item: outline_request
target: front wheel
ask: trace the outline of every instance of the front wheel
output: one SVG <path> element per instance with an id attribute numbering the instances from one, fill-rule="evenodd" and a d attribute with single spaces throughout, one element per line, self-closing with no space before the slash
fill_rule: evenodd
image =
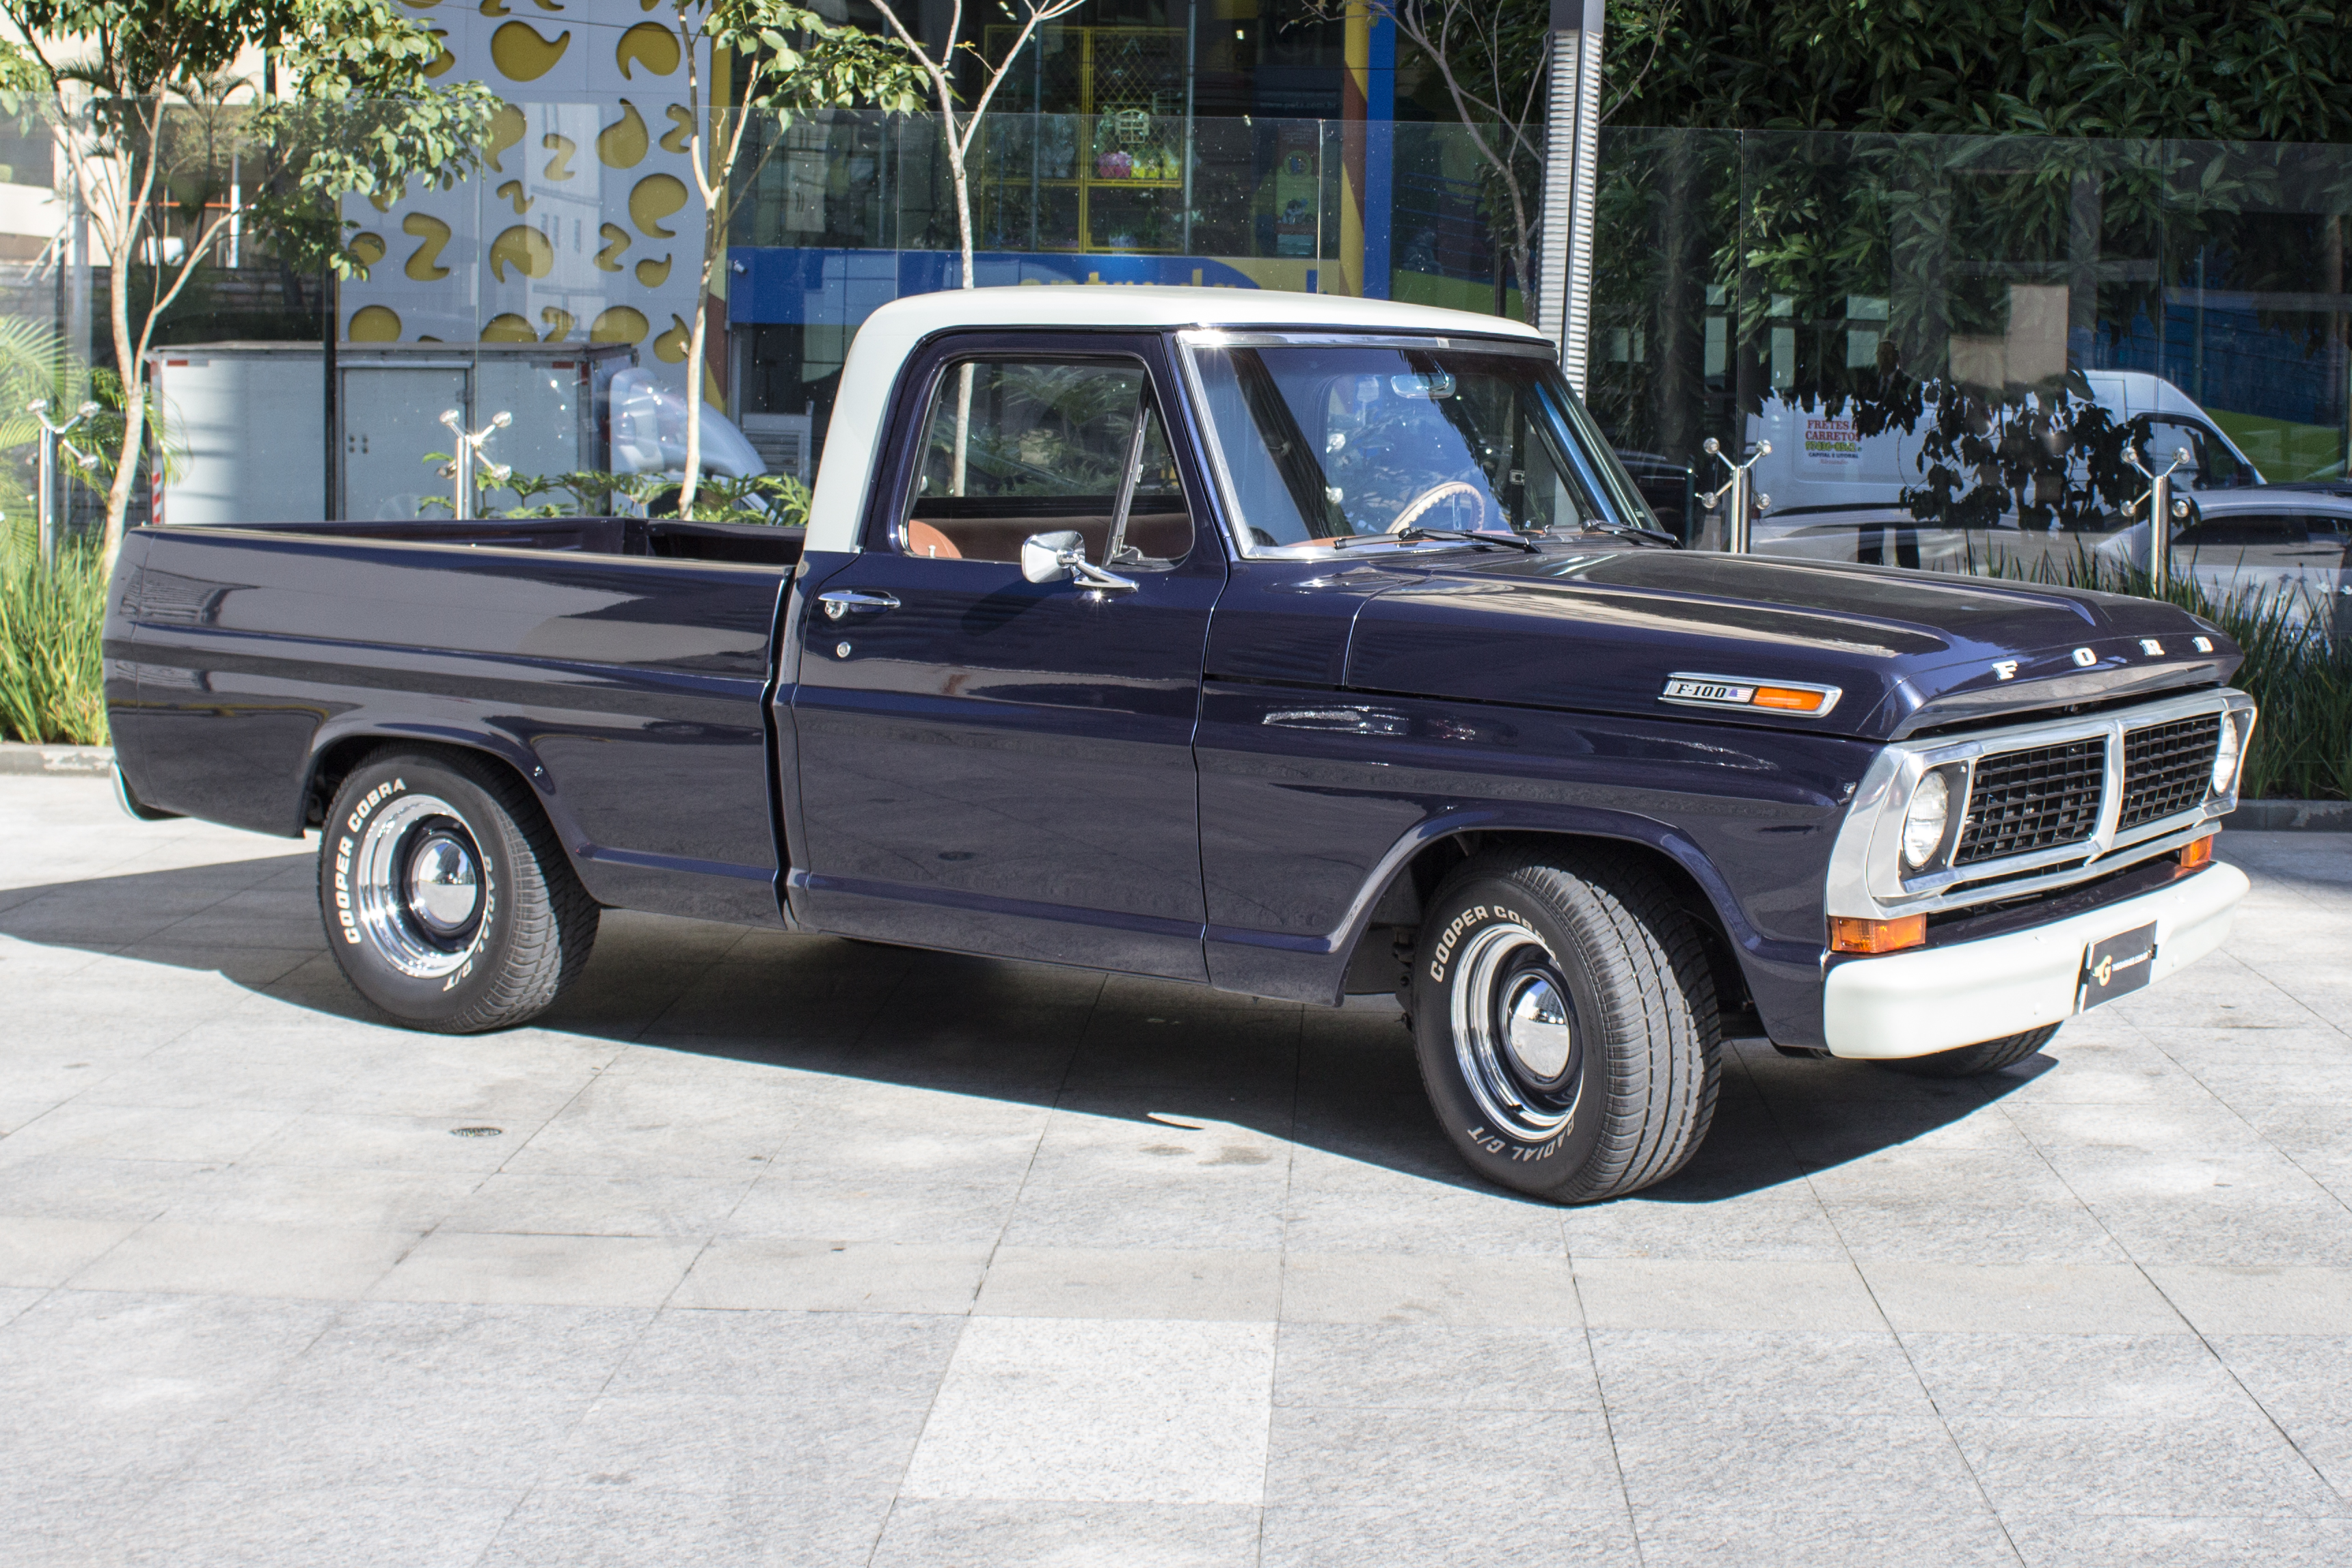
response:
<path id="1" fill-rule="evenodd" d="M 1448 877 L 1429 903 L 1411 983 L 1413 1031 L 1423 1082 L 1445 1133 L 1473 1169 L 1500 1184 L 1565 1204 L 1626 1194 L 1668 1177 L 1688 1162 L 1707 1131 L 1719 1083 L 1718 1017 L 1712 973 L 1698 932 L 1666 880 L 1635 857 L 1605 850 L 1538 858 L 1487 853 L 1466 862 Z"/>
<path id="2" fill-rule="evenodd" d="M 474 1033 L 519 1024 L 545 1010 L 584 965 L 593 943 L 599 915 L 529 790 L 494 763 L 460 752 L 386 752 L 371 757 L 345 779 L 324 825 L 320 858 L 320 899 L 330 947 L 345 976 L 369 1001 L 410 1026 L 446 1033 Z"/>

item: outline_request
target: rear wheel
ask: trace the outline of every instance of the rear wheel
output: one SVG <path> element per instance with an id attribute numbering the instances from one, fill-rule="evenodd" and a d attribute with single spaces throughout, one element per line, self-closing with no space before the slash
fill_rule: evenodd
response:
<path id="1" fill-rule="evenodd" d="M 1423 1079 L 1444 1132 L 1474 1170 L 1500 1184 L 1563 1203 L 1582 1203 L 1627 1194 L 1673 1175 L 1696 1152 L 1710 1122 L 1720 1075 L 1714 980 L 1698 933 L 1665 879 L 1635 858 L 1605 850 L 1556 859 L 1488 854 L 1464 863 L 1432 897 L 1413 966 L 1410 1004 Z"/>
<path id="2" fill-rule="evenodd" d="M 495 763 L 460 752 L 384 752 L 370 758 L 345 779 L 325 824 L 320 858 L 320 898 L 330 947 L 347 979 L 369 1000 L 404 1024 L 438 1032 L 472 1033 L 519 1024 L 545 1010 L 584 965 L 595 937 L 599 915 L 528 789 Z"/>
<path id="3" fill-rule="evenodd" d="M 2055 1025 L 1975 1045 L 1915 1058 L 1881 1059 L 1880 1066 L 1915 1076 L 1948 1079 L 1969 1077 L 1998 1071 L 2025 1060 L 2040 1051 L 2058 1033 L 2059 1026 Z"/>

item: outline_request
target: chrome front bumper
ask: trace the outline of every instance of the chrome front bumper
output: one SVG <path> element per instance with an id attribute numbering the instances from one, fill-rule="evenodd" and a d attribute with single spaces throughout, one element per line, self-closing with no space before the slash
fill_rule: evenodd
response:
<path id="1" fill-rule="evenodd" d="M 2076 1012 L 2082 968 L 2088 944 L 2153 922 L 2158 928 L 2150 983 L 2158 981 L 2218 948 L 2229 934 L 2236 906 L 2251 887 L 2244 874 L 2221 863 L 2142 895 L 2043 925 L 1975 941 L 1838 963 L 1826 973 L 1823 1036 L 1833 1057 L 1869 1059 L 1908 1058 L 1989 1041 L 2061 1022 Z"/>

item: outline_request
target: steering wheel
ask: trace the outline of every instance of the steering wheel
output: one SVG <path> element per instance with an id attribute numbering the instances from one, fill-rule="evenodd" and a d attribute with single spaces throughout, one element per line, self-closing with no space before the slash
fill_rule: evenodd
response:
<path id="1" fill-rule="evenodd" d="M 1481 488 L 1465 480 L 1455 479 L 1440 483 L 1422 492 L 1402 510 L 1386 530 L 1391 533 L 1401 532 L 1413 526 L 1425 513 L 1441 501 L 1456 495 L 1468 497 L 1477 507 L 1477 519 L 1471 531 L 1482 531 L 1487 517 L 1488 498 Z"/>

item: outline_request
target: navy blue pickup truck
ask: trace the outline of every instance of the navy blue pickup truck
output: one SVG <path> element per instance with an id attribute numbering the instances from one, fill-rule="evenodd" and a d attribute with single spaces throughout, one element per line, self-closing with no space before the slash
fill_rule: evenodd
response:
<path id="1" fill-rule="evenodd" d="M 136 531 L 123 549 L 106 634 L 109 704 L 126 805 L 292 836 L 320 830 L 319 895 L 331 947 L 359 992 L 420 1029 L 478 1032 L 532 1017 L 580 973 L 607 906 L 1139 974 L 1322 1005 L 1392 993 L 1405 1010 L 1436 1116 L 1471 1166 L 1500 1184 L 1568 1203 L 1628 1193 L 1675 1172 L 1706 1135 L 1727 1034 L 1936 1075 L 1990 1072 L 2030 1057 L 2072 1015 L 2187 964 L 2221 943 L 2247 881 L 2210 854 L 2255 719 L 2221 632 L 2168 605 L 2052 588 L 1678 549 L 1664 535 L 1533 332 L 1493 319 L 1370 301 L 1232 291 L 1028 288 L 923 296 L 877 311 L 849 356 L 806 531 L 623 518 Z"/>

